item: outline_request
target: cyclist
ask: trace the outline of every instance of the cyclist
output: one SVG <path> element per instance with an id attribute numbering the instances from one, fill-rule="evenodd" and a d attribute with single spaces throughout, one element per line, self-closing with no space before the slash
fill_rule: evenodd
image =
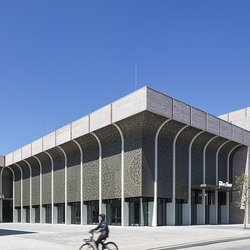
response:
<path id="1" fill-rule="evenodd" d="M 106 221 L 105 220 L 105 214 L 99 214 L 99 223 L 96 228 L 93 229 L 89 232 L 97 231 L 95 232 L 100 232 L 100 234 L 97 240 L 95 242 L 98 250 L 98 247 L 99 243 L 100 243 L 106 239 L 109 235 L 109 229 Z"/>

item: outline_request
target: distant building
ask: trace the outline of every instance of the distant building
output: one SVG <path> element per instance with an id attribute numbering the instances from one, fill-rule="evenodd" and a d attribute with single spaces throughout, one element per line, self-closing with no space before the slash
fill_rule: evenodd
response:
<path id="1" fill-rule="evenodd" d="M 96 224 L 98 213 L 106 213 L 109 224 L 127 226 L 139 225 L 145 226 L 208 224 L 243 223 L 243 211 L 234 205 L 238 194 L 231 191 L 235 176 L 249 170 L 249 158 L 250 132 L 244 128 L 249 129 L 250 123 L 237 123 L 239 127 L 229 122 L 234 116 L 230 114 L 222 116 L 225 121 L 152 89 L 144 87 L 96 111 L 5 156 L 0 158 L 1 173 L 0 220 L 4 222 L 9 221 L 24 223 Z"/>

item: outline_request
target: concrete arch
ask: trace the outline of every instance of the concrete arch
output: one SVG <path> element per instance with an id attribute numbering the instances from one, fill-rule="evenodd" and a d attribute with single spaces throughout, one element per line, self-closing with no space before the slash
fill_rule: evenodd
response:
<path id="1" fill-rule="evenodd" d="M 13 215 L 12 213 L 13 218 L 13 222 L 15 222 L 17 221 L 14 221 L 15 217 L 15 174 L 13 170 L 12 168 L 11 170 L 11 168 L 7 166 L 8 167 L 3 167 L 0 172 L 0 193 L 2 196 L 3 192 L 3 173 L 4 169 L 8 168 L 11 171 L 13 179 L 12 182 L 13 187 L 12 188 L 12 197 L 13 211 Z M 3 222 L 3 216 L 2 205 L 2 201 L 0 201 L 0 222 Z"/>

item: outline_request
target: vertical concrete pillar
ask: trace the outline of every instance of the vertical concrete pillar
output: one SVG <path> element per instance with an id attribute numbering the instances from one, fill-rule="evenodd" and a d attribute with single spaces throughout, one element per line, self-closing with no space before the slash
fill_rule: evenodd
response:
<path id="1" fill-rule="evenodd" d="M 198 136 L 205 132 L 206 131 L 202 131 L 200 132 L 194 136 L 189 145 L 189 149 L 188 164 L 188 216 L 187 225 L 191 225 L 191 221 L 192 203 L 192 147 L 194 142 Z"/>
<path id="2" fill-rule="evenodd" d="M 21 223 L 27 222 L 26 221 L 26 219 L 24 221 L 24 214 L 25 214 L 25 218 L 26 218 L 26 214 L 24 212 L 23 205 L 23 172 L 21 168 L 18 164 L 14 164 L 19 168 L 21 175 L 21 181 L 20 179 L 21 187 Z"/>
<path id="3" fill-rule="evenodd" d="M 129 202 L 125 202 L 124 207 L 124 226 L 129 226 Z"/>
<path id="4" fill-rule="evenodd" d="M 54 208 L 54 162 L 52 157 L 47 151 L 43 152 L 45 153 L 49 156 L 51 163 L 51 222 L 53 225 L 56 218 L 54 218 L 54 211 L 55 213 Z"/>
<path id="5" fill-rule="evenodd" d="M 158 212 L 157 214 L 158 196 L 158 140 L 159 134 L 161 130 L 166 123 L 170 121 L 170 119 L 165 121 L 160 125 L 160 126 L 157 131 L 155 137 L 154 146 L 155 150 L 154 155 L 155 155 L 154 168 L 154 200 L 153 207 L 152 222 L 152 226 L 155 227 L 157 226 L 157 220 Z"/>
<path id="6" fill-rule="evenodd" d="M 206 182 L 206 150 L 208 146 L 212 141 L 218 137 L 219 136 L 215 136 L 211 138 L 206 144 L 203 149 L 203 184 L 207 183 Z M 205 203 L 205 189 L 203 189 L 202 192 L 202 223 L 200 224 L 205 224 L 205 214 L 206 210 Z"/>
<path id="7" fill-rule="evenodd" d="M 125 154 L 124 151 L 125 146 L 124 143 L 124 136 L 121 129 L 117 124 L 113 124 L 117 129 L 120 135 L 121 139 L 121 226 L 124 226 L 124 208 L 125 204 L 124 187 L 124 155 Z"/>
<path id="8" fill-rule="evenodd" d="M 219 153 L 222 147 L 230 141 L 228 140 L 226 141 L 221 145 L 220 146 L 216 152 L 216 184 L 214 184 L 218 186 L 218 182 L 219 182 L 218 178 L 219 164 Z M 215 223 L 213 224 L 218 224 L 218 190 L 215 190 Z"/>
<path id="9" fill-rule="evenodd" d="M 67 224 L 71 224 L 72 223 L 71 219 L 72 207 L 71 206 L 67 206 Z M 66 219 L 65 220 L 66 222 Z"/>
<path id="10" fill-rule="evenodd" d="M 92 132 L 91 134 L 94 136 L 98 143 L 99 151 L 99 214 L 103 213 L 102 212 L 102 146 L 100 140 L 96 134 Z"/>
<path id="11" fill-rule="evenodd" d="M 83 204 L 83 214 L 82 218 L 83 216 L 82 221 L 83 225 L 87 225 L 87 205 Z"/>
<path id="12" fill-rule="evenodd" d="M 12 173 L 13 177 L 13 184 L 12 182 L 13 187 L 13 191 L 12 195 L 13 203 L 12 202 L 13 206 L 13 222 L 17 222 L 17 215 L 15 209 L 15 174 L 13 170 L 9 167 L 6 168 L 9 168 Z"/>
<path id="13" fill-rule="evenodd" d="M 68 190 L 67 185 L 68 187 L 67 178 L 68 180 L 67 175 L 67 155 L 65 151 L 64 151 L 62 147 L 58 146 L 57 147 L 63 152 L 65 163 L 65 224 L 69 224 L 68 221 L 68 197 L 67 192 L 68 194 Z"/>
<path id="14" fill-rule="evenodd" d="M 52 219 L 52 224 L 58 224 L 58 207 L 57 206 L 53 206 L 52 209 L 53 218 Z M 66 221 L 66 218 L 65 219 Z"/>
<path id="15" fill-rule="evenodd" d="M 176 142 L 178 137 L 183 130 L 189 126 L 187 125 L 186 125 L 178 131 L 178 132 L 175 136 L 173 143 L 173 178 L 172 201 L 172 220 L 171 225 L 175 225 L 176 217 L 175 211 L 176 203 Z"/>
<path id="16" fill-rule="evenodd" d="M 30 164 L 25 159 L 24 162 L 28 165 L 30 172 L 30 179 L 29 177 L 30 181 L 30 211 L 29 209 L 30 215 L 30 223 L 32 223 L 32 169 Z"/>
<path id="17" fill-rule="evenodd" d="M 81 218 L 81 225 L 84 225 L 84 213 L 83 208 L 84 210 L 83 199 L 83 151 L 81 145 L 75 140 L 72 141 L 78 146 L 80 153 L 80 202 Z M 85 218 L 86 220 L 86 224 L 87 222 L 87 217 Z"/>
<path id="18" fill-rule="evenodd" d="M 46 224 L 46 211 L 45 207 L 40 207 L 40 223 L 44 224 L 45 222 Z"/>
<path id="19" fill-rule="evenodd" d="M 44 214 L 42 212 L 42 164 L 40 160 L 36 156 L 32 156 L 38 161 L 40 170 L 39 176 L 40 182 L 39 190 L 40 194 L 40 199 L 39 201 L 40 205 L 39 203 L 40 209 L 40 223 L 44 223 L 45 221 L 45 217 L 43 220 L 43 216 Z"/>

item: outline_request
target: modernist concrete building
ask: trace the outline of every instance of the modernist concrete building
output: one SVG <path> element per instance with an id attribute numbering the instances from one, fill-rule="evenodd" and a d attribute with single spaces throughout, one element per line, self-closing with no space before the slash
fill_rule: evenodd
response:
<path id="1" fill-rule="evenodd" d="M 96 222 L 98 213 L 106 213 L 108 222 L 114 225 L 147 225 L 151 226 L 172 225 L 239 223 L 243 222 L 243 211 L 234 205 L 238 195 L 232 191 L 235 176 L 249 171 L 249 158 L 250 132 L 229 122 L 225 121 L 152 89 L 144 87 L 96 111 L 5 156 L 0 158 L 1 173 L 0 220 L 24 223 L 44 223 L 91 224 Z"/>

